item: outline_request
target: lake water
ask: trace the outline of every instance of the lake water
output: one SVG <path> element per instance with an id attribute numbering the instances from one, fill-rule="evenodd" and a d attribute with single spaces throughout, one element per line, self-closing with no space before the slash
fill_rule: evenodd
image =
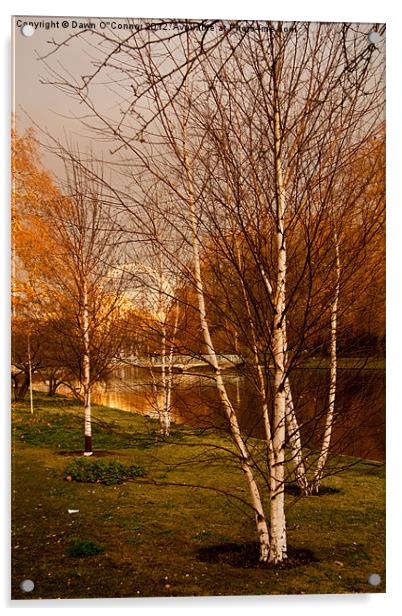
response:
<path id="1" fill-rule="evenodd" d="M 385 458 L 385 370 L 339 370 L 336 403 L 336 418 L 332 441 L 332 451 L 382 462 Z M 220 405 L 211 372 L 198 372 L 175 375 L 172 396 L 172 419 L 176 422 L 202 428 L 217 428 L 226 429 L 226 420 Z M 156 370 L 152 374 L 146 369 L 126 365 L 118 367 L 112 372 L 106 381 L 97 385 L 93 395 L 94 402 L 112 407 L 157 417 L 157 395 L 161 396 L 161 390 L 154 386 L 160 376 Z M 314 448 L 318 446 L 328 399 L 329 373 L 325 370 L 294 370 L 291 376 L 292 392 L 299 421 L 302 427 L 303 442 Z M 249 434 L 258 437 L 263 436 L 261 408 L 250 379 L 238 370 L 224 372 L 224 378 L 228 393 L 237 410 L 242 428 Z"/>

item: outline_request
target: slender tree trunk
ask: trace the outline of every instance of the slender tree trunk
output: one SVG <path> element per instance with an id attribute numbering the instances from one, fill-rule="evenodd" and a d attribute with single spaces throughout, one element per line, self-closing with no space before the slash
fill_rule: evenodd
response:
<path id="1" fill-rule="evenodd" d="M 284 506 L 285 452 L 286 393 L 285 386 L 286 375 L 285 370 L 286 334 L 285 325 L 286 291 L 286 280 L 287 262 L 285 236 L 285 191 L 282 170 L 280 120 L 278 96 L 276 93 L 274 120 L 275 157 L 275 175 L 277 199 L 277 229 L 276 233 L 277 255 L 277 281 L 274 301 L 273 344 L 274 370 L 274 406 L 273 439 L 273 454 L 276 461 L 270 477 L 271 544 L 270 561 L 276 563 L 281 561 L 287 557 L 286 524 Z"/>
<path id="2" fill-rule="evenodd" d="M 83 288 L 83 345 L 84 349 L 83 358 L 83 378 L 84 400 L 84 455 L 88 456 L 92 455 L 92 436 L 91 413 L 91 386 L 90 363 L 90 342 L 89 319 L 88 292 L 87 281 L 84 279 Z"/>
<path id="3" fill-rule="evenodd" d="M 267 463 L 270 474 L 275 465 L 275 461 L 273 453 L 272 434 L 271 425 L 269 417 L 269 409 L 267 395 L 268 387 L 267 389 L 265 378 L 259 356 L 256 331 L 254 322 L 252 318 L 250 304 L 244 280 L 241 277 L 241 283 L 245 305 L 246 307 L 252 342 L 254 364 L 257 374 L 259 391 L 262 402 L 262 408 L 266 443 L 267 447 Z M 268 292 L 272 294 L 272 288 L 266 276 L 264 282 L 269 284 Z M 238 253 L 239 270 L 241 267 L 241 260 L 240 253 Z"/>
<path id="4" fill-rule="evenodd" d="M 331 307 L 331 337 L 330 360 L 330 382 L 328 404 L 328 412 L 327 410 L 323 439 L 320 454 L 316 464 L 314 475 L 310 489 L 311 493 L 318 493 L 325 465 L 326 464 L 329 452 L 334 418 L 337 378 L 337 319 L 340 284 L 341 269 L 338 237 L 336 231 L 334 231 L 334 238 L 336 258 L 336 266 L 335 270 L 336 281 L 334 297 Z"/>
<path id="5" fill-rule="evenodd" d="M 309 495 L 309 484 L 305 467 L 302 447 L 302 443 L 299 424 L 297 418 L 294 406 L 292 393 L 289 376 L 286 376 L 285 382 L 286 404 L 286 426 L 291 453 L 295 471 L 296 482 L 302 494 Z M 284 358 L 286 364 L 288 360 L 287 335 L 287 319 L 285 315 L 283 322 L 285 350 Z"/>
<path id="6" fill-rule="evenodd" d="M 32 415 L 34 412 L 33 401 L 33 397 L 32 376 L 32 360 L 31 356 L 30 335 L 30 331 L 28 334 L 28 344 L 27 342 L 28 350 L 28 359 L 29 381 L 30 403 L 30 411 Z"/>
<path id="7" fill-rule="evenodd" d="M 303 455 L 300 429 L 295 412 L 289 378 L 286 376 L 285 383 L 286 405 L 286 425 L 291 453 L 295 471 L 296 482 L 299 487 L 302 494 L 306 496 L 309 492 L 309 487 Z"/>
<path id="8" fill-rule="evenodd" d="M 152 389 L 153 395 L 152 402 L 152 406 L 156 408 L 156 410 L 160 425 L 161 430 L 161 411 L 163 404 L 163 398 L 160 402 L 160 387 L 158 382 L 155 376 L 153 364 L 153 356 L 149 353 L 149 370 L 152 382 Z M 162 393 L 162 399 L 163 397 L 163 391 Z"/>
<path id="9" fill-rule="evenodd" d="M 188 200 L 191 221 L 194 274 L 200 321 L 203 338 L 214 374 L 215 381 L 218 393 L 229 423 L 231 436 L 240 453 L 240 463 L 247 481 L 252 506 L 254 510 L 260 551 L 260 561 L 267 561 L 270 554 L 270 544 L 268 528 L 260 493 L 253 471 L 246 446 L 242 437 L 235 411 L 229 398 L 223 381 L 219 364 L 211 337 L 207 317 L 201 270 L 201 264 L 195 207 L 192 168 L 186 148 L 186 134 L 184 134 L 184 164 L 187 178 Z"/>
<path id="10" fill-rule="evenodd" d="M 173 359 L 174 347 L 173 340 L 175 337 L 177 332 L 179 315 L 179 305 L 177 302 L 175 313 L 174 328 L 173 330 L 172 341 L 170 345 L 169 356 L 167 368 L 167 388 L 165 396 L 165 405 L 164 409 L 165 417 L 165 424 L 167 427 L 167 436 L 170 432 L 171 416 L 171 400 L 173 385 Z"/>
<path id="11" fill-rule="evenodd" d="M 160 423 L 160 430 L 162 435 L 169 436 L 170 420 L 168 402 L 168 394 L 169 382 L 166 363 L 166 316 L 163 321 L 162 328 L 161 357 L 162 362 L 161 367 L 162 390 L 163 392 L 161 408 L 158 407 Z"/>
<path id="12" fill-rule="evenodd" d="M 287 375 L 285 381 L 286 405 L 286 426 L 295 472 L 296 481 L 302 494 L 307 495 L 309 492 L 309 487 L 303 455 L 301 438 L 299 426 L 295 411 L 289 377 Z M 271 297 L 273 296 L 272 286 L 262 265 L 260 269 L 266 290 Z M 283 334 L 285 346 L 284 360 L 287 364 L 287 339 L 286 316 L 283 319 Z"/>

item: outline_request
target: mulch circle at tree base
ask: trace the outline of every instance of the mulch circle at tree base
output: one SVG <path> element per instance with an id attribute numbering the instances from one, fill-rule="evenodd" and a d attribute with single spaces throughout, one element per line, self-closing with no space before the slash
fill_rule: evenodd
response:
<path id="1" fill-rule="evenodd" d="M 233 543 L 225 543 L 201 548 L 198 550 L 197 557 L 202 562 L 225 564 L 238 568 L 252 568 L 285 569 L 292 568 L 305 565 L 311 562 L 317 562 L 317 559 L 310 550 L 288 547 L 287 551 L 288 555 L 287 559 L 278 564 L 263 562 L 259 562 L 259 547 L 257 542 L 243 544 Z"/>
<path id="2" fill-rule="evenodd" d="M 294 483 L 292 483 L 285 486 L 285 493 L 294 496 L 298 496 L 302 497 L 309 496 L 314 496 L 316 497 L 330 495 L 339 494 L 343 491 L 339 488 L 327 486 L 320 486 L 318 493 L 314 492 L 308 495 L 304 495 L 298 485 Z"/>

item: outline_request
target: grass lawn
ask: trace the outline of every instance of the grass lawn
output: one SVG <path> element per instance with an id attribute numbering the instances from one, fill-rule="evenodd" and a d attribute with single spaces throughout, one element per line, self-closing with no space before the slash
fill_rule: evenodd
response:
<path id="1" fill-rule="evenodd" d="M 341 490 L 320 497 L 300 498 L 287 494 L 288 543 L 291 548 L 311 550 L 312 560 L 297 567 L 277 570 L 239 565 L 225 559 L 224 548 L 231 544 L 239 553 L 256 539 L 253 515 L 242 499 L 248 498 L 244 479 L 223 447 L 231 447 L 222 434 L 211 435 L 183 426 L 175 426 L 170 440 L 159 437 L 157 423 L 149 418 L 99 406 L 94 407 L 93 444 L 102 455 L 93 459 L 142 469 L 144 473 L 117 484 L 87 483 L 66 480 L 66 468 L 80 456 L 76 452 L 82 448 L 83 412 L 75 401 L 59 396 L 52 398 L 36 394 L 34 415 L 30 415 L 27 402 L 13 406 L 12 521 L 12 595 L 13 599 L 103 597 L 144 597 L 161 596 L 385 592 L 385 486 L 384 465 L 360 462 L 343 473 L 325 479 L 325 486 Z M 36 587 L 29 593 L 22 592 L 20 585 L 24 579 L 32 579 Z M 380 574 L 382 583 L 374 588 L 366 580 L 372 573 Z"/>

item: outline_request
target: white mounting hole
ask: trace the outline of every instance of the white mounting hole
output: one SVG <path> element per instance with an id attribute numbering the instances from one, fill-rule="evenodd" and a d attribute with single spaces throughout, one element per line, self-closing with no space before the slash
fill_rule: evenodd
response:
<path id="1" fill-rule="evenodd" d="M 381 582 L 381 576 L 378 574 L 373 573 L 368 576 L 368 583 L 373 586 L 378 586 Z"/>
<path id="2" fill-rule="evenodd" d="M 24 592 L 31 592 L 34 588 L 34 583 L 33 581 L 29 579 L 26 579 L 21 582 L 20 587 Z"/>
<path id="3" fill-rule="evenodd" d="M 31 37 L 34 33 L 35 32 L 35 28 L 32 25 L 28 24 L 24 24 L 21 28 L 21 32 L 23 36 L 27 37 Z"/>
<path id="4" fill-rule="evenodd" d="M 368 39 L 371 44 L 376 44 L 380 42 L 381 40 L 381 36 L 379 32 L 373 31 L 368 34 Z"/>

